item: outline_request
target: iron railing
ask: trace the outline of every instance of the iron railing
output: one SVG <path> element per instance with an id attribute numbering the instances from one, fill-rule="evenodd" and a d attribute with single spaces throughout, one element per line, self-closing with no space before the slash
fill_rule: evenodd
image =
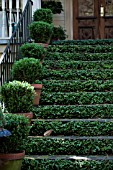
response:
<path id="1" fill-rule="evenodd" d="M 29 34 L 29 30 L 28 26 L 32 21 L 32 8 L 33 2 L 30 0 L 28 0 L 26 4 L 25 8 L 19 21 L 17 24 L 15 29 L 2 55 L 0 59 L 0 85 L 2 86 L 4 82 L 8 82 L 10 79 L 10 72 L 13 64 L 16 59 L 17 61 L 20 57 L 20 47 L 23 43 L 27 42 L 30 36 Z"/>
<path id="2" fill-rule="evenodd" d="M 15 26 L 17 23 L 17 12 L 14 8 L 14 11 L 12 8 L 12 31 L 14 31 Z M 9 38 L 9 21 L 10 17 L 8 16 L 10 16 L 10 12 L 9 9 L 5 9 L 6 15 L 6 19 L 7 31 L 7 35 Z M 19 20 L 21 18 L 22 14 L 22 10 L 20 10 L 19 13 Z"/>

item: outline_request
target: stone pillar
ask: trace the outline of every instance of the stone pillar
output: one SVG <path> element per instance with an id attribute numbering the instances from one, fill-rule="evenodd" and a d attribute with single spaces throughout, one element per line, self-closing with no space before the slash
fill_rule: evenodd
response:
<path id="1" fill-rule="evenodd" d="M 2 0 L 2 38 L 6 37 L 5 36 L 5 0 Z"/>
<path id="2" fill-rule="evenodd" d="M 73 40 L 73 0 L 65 0 L 64 3 L 65 1 L 64 6 L 65 10 L 64 8 L 65 11 L 65 28 L 67 32 L 68 38 L 66 39 Z"/>
<path id="3" fill-rule="evenodd" d="M 12 35 L 12 0 L 9 0 L 9 37 L 13 36 Z"/>

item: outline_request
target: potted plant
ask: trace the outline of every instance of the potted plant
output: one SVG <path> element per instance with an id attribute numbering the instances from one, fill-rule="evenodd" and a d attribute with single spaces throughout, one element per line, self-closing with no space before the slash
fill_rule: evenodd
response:
<path id="1" fill-rule="evenodd" d="M 34 94 L 35 92 L 33 87 L 31 87 L 31 85 L 27 82 L 22 82 L 14 80 L 15 81 L 9 82 L 5 82 L 1 87 L 1 97 L 3 102 L 4 102 L 6 110 L 10 113 L 17 114 L 23 114 L 24 116 L 29 118 L 30 120 L 33 116 L 33 113 L 31 112 L 32 108 L 33 98 L 34 100 Z"/>
<path id="2" fill-rule="evenodd" d="M 42 88 L 42 84 L 36 84 L 35 81 L 40 79 L 40 76 L 41 78 L 43 72 L 43 68 L 38 59 L 30 58 L 25 58 L 21 59 L 19 61 L 15 61 L 12 67 L 11 73 L 13 81 L 14 80 L 23 81 L 27 81 L 29 83 L 34 87 L 35 93 L 34 99 L 33 102 L 34 105 L 38 105 L 39 103 L 40 96 Z"/>
<path id="3" fill-rule="evenodd" d="M 46 9 L 42 8 L 40 9 L 38 9 L 34 12 L 33 17 L 33 21 L 42 21 L 46 22 L 50 24 L 52 24 L 53 20 L 53 14 L 51 10 L 50 9 Z"/>
<path id="4" fill-rule="evenodd" d="M 46 8 L 51 10 L 53 14 L 59 14 L 63 11 L 63 7 L 61 1 L 55 0 L 47 0 L 49 1 L 45 0 L 42 0 L 41 2 L 41 6 L 42 8 Z"/>
<path id="5" fill-rule="evenodd" d="M 49 44 L 53 31 L 53 24 L 50 24 L 46 22 L 42 21 L 36 21 L 32 22 L 29 26 L 30 36 L 35 42 L 36 43 L 40 43 Z"/>
<path id="6" fill-rule="evenodd" d="M 23 58 L 24 57 L 32 58 L 39 59 L 41 63 L 44 58 L 46 52 L 45 48 L 41 45 L 38 45 L 34 43 L 25 43 L 21 45 L 23 46 L 20 47 L 20 52 Z"/>
<path id="7" fill-rule="evenodd" d="M 23 157 L 24 159 L 25 153 L 24 146 L 28 136 L 29 132 L 28 119 L 25 118 L 25 117 L 17 115 L 5 113 L 4 115 L 6 123 L 1 127 L 9 130 L 11 132 L 10 135 L 7 135 L 0 137 L 0 169 L 3 170 L 19 170 L 21 169 L 22 161 Z M 4 119 L 3 116 L 2 118 Z"/>
<path id="8" fill-rule="evenodd" d="M 59 25 L 58 27 L 54 26 L 53 31 L 52 38 L 51 36 L 51 41 L 60 40 L 65 40 L 67 37 L 65 28 L 64 30 L 63 27 Z"/>
<path id="9" fill-rule="evenodd" d="M 3 113 L 1 106 L 0 107 L 0 137 L 4 137 L 9 136 L 11 135 L 10 130 L 9 132 L 6 128 L 5 130 L 4 127 L 6 123 Z"/>

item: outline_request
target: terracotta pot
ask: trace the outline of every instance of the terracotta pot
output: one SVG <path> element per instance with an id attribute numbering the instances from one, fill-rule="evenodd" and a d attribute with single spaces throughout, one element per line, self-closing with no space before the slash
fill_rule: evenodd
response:
<path id="1" fill-rule="evenodd" d="M 49 47 L 48 46 L 48 43 L 36 43 L 37 45 L 41 45 L 45 48 Z"/>
<path id="2" fill-rule="evenodd" d="M 39 102 L 42 88 L 42 84 L 31 84 L 32 87 L 33 85 L 35 92 L 35 97 L 34 95 L 33 105 L 39 105 Z"/>
<path id="3" fill-rule="evenodd" d="M 17 153 L 6 154 L 0 153 L 0 170 L 21 170 L 22 163 L 22 159 L 23 159 L 25 155 L 25 151 L 21 151 L 23 152 Z"/>
<path id="4" fill-rule="evenodd" d="M 32 119 L 33 117 L 33 113 L 31 112 L 27 112 L 29 113 L 14 113 L 12 114 L 22 115 L 27 118 Z"/>

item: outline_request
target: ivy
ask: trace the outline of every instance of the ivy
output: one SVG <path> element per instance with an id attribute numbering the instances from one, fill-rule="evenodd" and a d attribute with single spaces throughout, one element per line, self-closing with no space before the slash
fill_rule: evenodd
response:
<path id="1" fill-rule="evenodd" d="M 113 118 L 113 104 L 108 105 L 106 104 L 102 105 L 78 105 L 80 106 L 74 105 L 40 105 L 36 108 L 35 106 L 32 111 L 33 112 L 34 118 L 38 118 L 45 119 L 47 118 L 52 119 L 57 118 L 55 119 L 66 118 L 70 119 L 75 118 L 80 118 L 78 119 L 87 118 Z"/>
<path id="2" fill-rule="evenodd" d="M 45 56 L 44 60 L 56 60 L 55 62 L 57 62 L 57 60 L 62 60 L 67 61 L 73 60 L 77 61 L 78 60 L 86 61 L 90 61 L 105 60 L 113 60 L 113 54 L 112 52 L 106 53 L 87 53 L 87 52 L 83 54 L 77 53 L 71 52 L 73 53 L 67 52 L 62 53 L 58 52 L 53 52 L 49 51 L 51 52 L 47 52 Z"/>
<path id="3" fill-rule="evenodd" d="M 84 92 L 83 93 L 81 92 L 76 93 L 72 92 L 68 93 L 58 92 L 50 92 L 52 93 L 44 92 L 44 90 L 41 94 L 40 104 L 47 105 L 56 104 L 62 105 L 64 104 L 71 105 L 80 104 L 78 105 L 87 104 L 112 104 L 113 102 L 113 92 L 90 92 L 92 93 Z"/>
<path id="4" fill-rule="evenodd" d="M 102 136 L 106 135 L 111 136 L 113 135 L 113 122 L 107 121 L 105 119 L 105 122 L 93 121 L 89 121 L 91 122 L 81 120 L 77 121 L 71 120 L 72 121 L 67 120 L 63 121 L 59 120 L 57 121 L 53 119 L 52 121 L 41 120 L 37 120 L 34 122 L 33 123 L 30 131 L 30 135 L 32 135 L 37 136 L 35 135 L 43 136 L 44 133 L 48 130 L 52 129 L 52 136 L 60 135 L 67 136 L 71 135 L 80 136 Z"/>
<path id="5" fill-rule="evenodd" d="M 28 140 L 25 145 L 26 153 L 28 156 L 29 154 L 36 155 L 105 155 L 105 154 L 109 155 L 113 154 L 113 140 L 107 139 L 75 139 L 77 138 L 71 139 L 66 139 L 62 137 L 54 139 L 55 138 L 47 138 L 43 137 L 45 138 L 33 138 L 28 139 Z"/>
<path id="6" fill-rule="evenodd" d="M 63 80 L 68 80 L 66 79 L 71 80 L 90 80 L 88 79 L 96 80 L 100 80 L 104 79 L 102 80 L 112 79 L 113 77 L 113 69 L 109 70 L 110 69 L 100 70 L 71 70 L 73 69 L 65 70 L 52 70 L 44 69 L 44 70 L 43 74 L 41 78 L 42 80 L 45 79 L 52 80 L 50 79 Z"/>
<path id="7" fill-rule="evenodd" d="M 90 160 L 87 161 L 83 160 L 63 160 L 57 159 L 53 160 L 43 159 L 42 160 L 38 159 L 37 160 L 32 158 L 33 159 L 26 158 L 23 160 L 22 169 L 23 170 L 35 170 L 39 169 L 44 170 L 69 170 L 69 169 L 73 170 L 77 169 L 75 170 L 98 170 L 96 169 L 101 170 L 112 170 L 113 168 L 113 161 L 111 160 L 104 160 L 100 161 Z"/>
<path id="8" fill-rule="evenodd" d="M 105 80 L 107 81 L 99 80 L 87 80 L 83 81 L 79 80 L 73 81 L 75 80 L 69 80 L 71 81 L 66 80 L 62 81 L 63 80 L 43 80 L 42 82 L 43 86 L 43 90 L 47 92 L 47 91 L 50 92 L 83 92 L 85 91 L 90 92 L 94 92 L 98 91 L 102 92 L 107 91 L 113 91 L 113 81 L 111 80 Z"/>
<path id="9" fill-rule="evenodd" d="M 85 70 L 90 69 L 113 69 L 113 60 L 105 61 L 75 61 L 73 60 L 69 61 L 57 60 L 56 62 L 52 60 L 46 60 L 43 62 L 43 66 L 48 69 L 76 69 L 81 70 L 81 69 Z"/>
<path id="10" fill-rule="evenodd" d="M 81 54 L 85 52 L 90 53 L 102 53 L 100 52 L 104 53 L 109 52 L 113 52 L 113 46 L 111 45 L 112 46 L 108 45 L 95 45 L 97 46 L 93 45 L 81 45 L 83 46 L 79 45 L 73 45 L 67 44 L 69 45 L 49 45 L 48 49 L 47 50 L 51 52 L 62 52 L 60 53 L 67 52 L 69 53 L 74 52 L 81 53 Z"/>
<path id="11" fill-rule="evenodd" d="M 74 45 L 99 45 L 97 44 L 102 45 L 112 45 L 113 44 L 113 40 L 111 39 L 99 39 L 97 40 L 65 40 L 55 41 L 51 44 L 56 45 L 71 45 L 69 44 Z"/>

